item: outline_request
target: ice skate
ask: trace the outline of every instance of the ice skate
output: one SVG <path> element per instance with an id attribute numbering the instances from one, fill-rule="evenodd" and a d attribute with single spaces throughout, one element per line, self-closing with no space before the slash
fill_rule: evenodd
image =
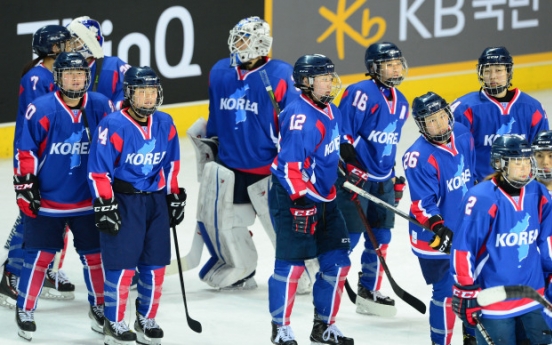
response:
<path id="1" fill-rule="evenodd" d="M 91 329 L 96 332 L 101 334 L 105 333 L 103 332 L 104 320 L 104 305 L 96 305 L 94 306 L 90 306 L 90 311 L 89 309 L 88 315 L 91 321 Z"/>
<path id="2" fill-rule="evenodd" d="M 17 277 L 13 274 L 9 272 L 4 269 L 0 283 L 0 305 L 11 309 L 15 308 L 16 304 L 17 296 Z"/>
<path id="3" fill-rule="evenodd" d="M 70 282 L 68 278 L 62 270 L 58 270 L 58 272 L 54 272 L 52 269 L 48 268 L 46 272 L 44 284 L 40 297 L 45 299 L 62 300 L 72 300 L 75 298 L 74 294 L 75 286 Z"/>
<path id="4" fill-rule="evenodd" d="M 26 311 L 20 308 L 16 308 L 16 316 L 15 316 L 17 324 L 19 328 L 18 335 L 22 338 L 31 342 L 33 334 L 36 330 L 36 325 L 34 319 L 34 311 Z"/>
<path id="5" fill-rule="evenodd" d="M 255 279 L 254 278 L 254 273 L 253 273 L 247 277 L 240 280 L 239 280 L 231 285 L 224 287 L 220 288 L 220 290 L 225 291 L 231 291 L 248 290 L 252 290 L 257 288 L 257 284 Z"/>
<path id="6" fill-rule="evenodd" d="M 136 313 L 136 320 L 134 324 L 134 328 L 136 332 L 137 343 L 147 345 L 160 345 L 164 334 L 163 330 L 159 326 L 156 322 L 154 318 L 146 318 L 137 312 Z"/>
<path id="7" fill-rule="evenodd" d="M 272 322 L 272 328 L 271 343 L 278 345 L 295 345 L 299 344 L 295 341 L 295 337 L 292 330 L 290 326 L 279 326 Z"/>
<path id="8" fill-rule="evenodd" d="M 103 329 L 104 337 L 104 345 L 135 345 L 137 337 L 135 333 L 130 330 L 128 326 L 124 321 L 118 322 L 112 322 L 104 318 L 104 325 Z"/>
<path id="9" fill-rule="evenodd" d="M 396 315 L 397 311 L 395 305 L 395 301 L 389 297 L 383 295 L 378 291 L 371 291 L 362 286 L 359 281 L 358 288 L 358 293 L 356 301 L 356 312 L 361 314 L 374 315 L 385 317 L 392 317 Z"/>
<path id="10" fill-rule="evenodd" d="M 313 328 L 310 337 L 311 345 L 354 345 L 354 340 L 351 338 L 345 337 L 337 327 L 335 324 L 329 325 L 323 321 L 315 318 Z"/>

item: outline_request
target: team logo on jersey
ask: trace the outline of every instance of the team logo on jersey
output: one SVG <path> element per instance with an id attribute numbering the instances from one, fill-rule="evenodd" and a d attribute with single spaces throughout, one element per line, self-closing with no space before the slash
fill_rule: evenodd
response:
<path id="1" fill-rule="evenodd" d="M 325 145 L 324 157 L 325 156 L 327 156 L 331 154 L 335 151 L 337 150 L 339 153 L 340 139 L 339 130 L 337 125 L 337 123 L 332 131 L 332 138 L 331 142 Z"/>
<path id="2" fill-rule="evenodd" d="M 239 88 L 228 98 L 220 98 L 220 110 L 235 110 L 235 124 L 246 121 L 246 112 L 248 111 L 252 112 L 256 115 L 258 115 L 258 102 L 252 102 L 245 98 L 246 94 L 249 89 L 249 85 L 245 84 L 243 88 Z"/>
<path id="3" fill-rule="evenodd" d="M 156 139 L 154 138 L 147 142 L 139 149 L 137 153 L 127 154 L 124 161 L 124 163 L 138 166 L 142 166 L 141 170 L 144 175 L 148 175 L 153 170 L 153 166 L 160 164 L 164 157 L 167 151 L 152 153 L 155 148 Z"/>
<path id="4" fill-rule="evenodd" d="M 70 170 L 81 166 L 81 155 L 89 155 L 89 142 L 81 142 L 84 132 L 84 128 L 79 131 L 73 133 L 65 141 L 56 143 L 52 143 L 50 148 L 49 155 L 66 155 L 70 156 Z"/>
<path id="5" fill-rule="evenodd" d="M 399 134 L 395 132 L 397 128 L 397 120 L 390 123 L 381 131 L 373 130 L 368 137 L 367 140 L 380 144 L 384 144 L 385 146 L 382 153 L 382 157 L 386 156 L 390 156 L 393 152 L 393 148 L 398 144 L 399 138 Z"/>
<path id="6" fill-rule="evenodd" d="M 527 212 L 523 219 L 517 222 L 515 226 L 507 233 L 503 233 L 498 235 L 496 239 L 496 247 L 511 247 L 518 246 L 518 261 L 520 262 L 527 257 L 529 250 L 529 246 L 536 241 L 539 233 L 539 229 L 528 230 L 530 224 L 529 222 L 530 216 Z"/>
<path id="7" fill-rule="evenodd" d="M 462 195 L 465 195 L 468 189 L 465 184 L 470 181 L 471 177 L 471 173 L 470 169 L 464 169 L 464 156 L 461 154 L 460 163 L 458 164 L 458 168 L 453 178 L 446 180 L 447 190 L 450 192 L 462 188 Z"/>
<path id="8" fill-rule="evenodd" d="M 500 136 L 507 134 L 509 134 L 512 132 L 513 124 L 516 122 L 514 118 L 511 118 L 509 122 L 501 125 L 501 127 L 497 130 L 496 134 L 485 135 L 484 140 L 484 146 L 492 146 L 493 142 Z"/>

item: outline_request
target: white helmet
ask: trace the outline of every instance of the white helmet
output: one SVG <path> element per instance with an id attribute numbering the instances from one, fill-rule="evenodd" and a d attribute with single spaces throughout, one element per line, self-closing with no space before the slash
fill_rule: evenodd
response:
<path id="1" fill-rule="evenodd" d="M 103 36 L 99 22 L 87 16 L 80 16 L 82 17 L 75 18 L 67 27 L 73 38 L 73 50 L 82 54 L 86 58 L 92 57 L 97 58 L 103 58 L 104 55 L 102 47 L 103 41 Z"/>
<path id="2" fill-rule="evenodd" d="M 256 16 L 252 16 L 241 20 L 230 32 L 228 42 L 230 53 L 230 58 L 231 66 L 236 66 L 261 56 L 267 56 L 271 47 L 273 38 L 270 35 L 270 27 L 267 22 Z"/>

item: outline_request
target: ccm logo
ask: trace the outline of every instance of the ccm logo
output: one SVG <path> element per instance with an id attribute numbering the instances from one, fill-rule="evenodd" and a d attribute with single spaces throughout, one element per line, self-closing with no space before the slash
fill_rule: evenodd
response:
<path id="1" fill-rule="evenodd" d="M 28 183 L 30 184 L 19 184 L 14 186 L 15 190 L 23 190 L 32 189 L 33 185 L 33 183 Z"/>
<path id="2" fill-rule="evenodd" d="M 97 212 L 106 212 L 110 211 L 115 210 L 118 208 L 118 205 L 108 205 L 104 206 L 98 206 L 94 207 L 94 211 Z"/>

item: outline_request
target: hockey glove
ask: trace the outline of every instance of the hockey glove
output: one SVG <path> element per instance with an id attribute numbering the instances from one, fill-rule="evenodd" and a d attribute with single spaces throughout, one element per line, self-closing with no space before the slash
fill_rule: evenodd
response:
<path id="1" fill-rule="evenodd" d="M 444 221 L 441 215 L 433 215 L 429 220 L 429 226 L 434 235 L 430 242 L 430 247 L 443 253 L 450 254 L 450 251 L 452 243 L 453 234 L 452 230 L 444 225 Z"/>
<path id="2" fill-rule="evenodd" d="M 179 188 L 179 194 L 168 194 L 167 197 L 168 208 L 169 212 L 170 226 L 174 227 L 179 224 L 184 220 L 186 202 L 187 196 L 186 192 L 184 188 Z"/>
<path id="3" fill-rule="evenodd" d="M 13 179 L 14 187 L 16 194 L 16 198 L 17 204 L 21 211 L 26 215 L 32 218 L 36 218 L 37 215 L 40 208 L 40 203 L 41 199 L 39 189 L 38 179 L 36 175 L 32 174 L 28 174 L 24 176 L 19 176 L 15 175 Z"/>
<path id="4" fill-rule="evenodd" d="M 365 183 L 368 179 L 368 175 L 365 171 L 358 167 L 359 164 L 346 164 L 347 173 L 346 177 L 346 181 L 356 186 L 361 189 L 362 189 Z M 358 197 L 357 193 L 352 191 L 348 191 L 352 194 L 351 196 L 351 200 L 355 201 Z"/>
<path id="5" fill-rule="evenodd" d="M 395 196 L 394 205 L 396 208 L 399 204 L 399 203 L 403 196 L 403 193 L 406 187 L 406 182 L 405 177 L 401 176 L 402 177 L 398 177 L 395 179 L 394 188 Z"/>
<path id="6" fill-rule="evenodd" d="M 121 220 L 120 215 L 118 209 L 118 203 L 114 197 L 110 199 L 97 198 L 94 202 L 93 206 L 95 214 L 95 220 L 96 226 L 99 231 L 112 235 L 117 235 L 120 229 L 121 225 Z"/>
<path id="7" fill-rule="evenodd" d="M 317 210 L 316 206 L 312 203 L 308 202 L 304 196 L 294 201 L 294 205 L 290 209 L 293 219 L 292 226 L 294 231 L 300 232 L 313 235 L 315 232 L 317 221 Z"/>
<path id="8" fill-rule="evenodd" d="M 481 307 L 477 302 L 477 296 L 481 289 L 478 285 L 461 286 L 461 285 L 455 283 L 453 287 L 452 308 L 454 313 L 465 323 L 470 326 L 476 326 L 477 322 L 474 318 L 474 314 L 478 318 L 481 314 Z"/>

